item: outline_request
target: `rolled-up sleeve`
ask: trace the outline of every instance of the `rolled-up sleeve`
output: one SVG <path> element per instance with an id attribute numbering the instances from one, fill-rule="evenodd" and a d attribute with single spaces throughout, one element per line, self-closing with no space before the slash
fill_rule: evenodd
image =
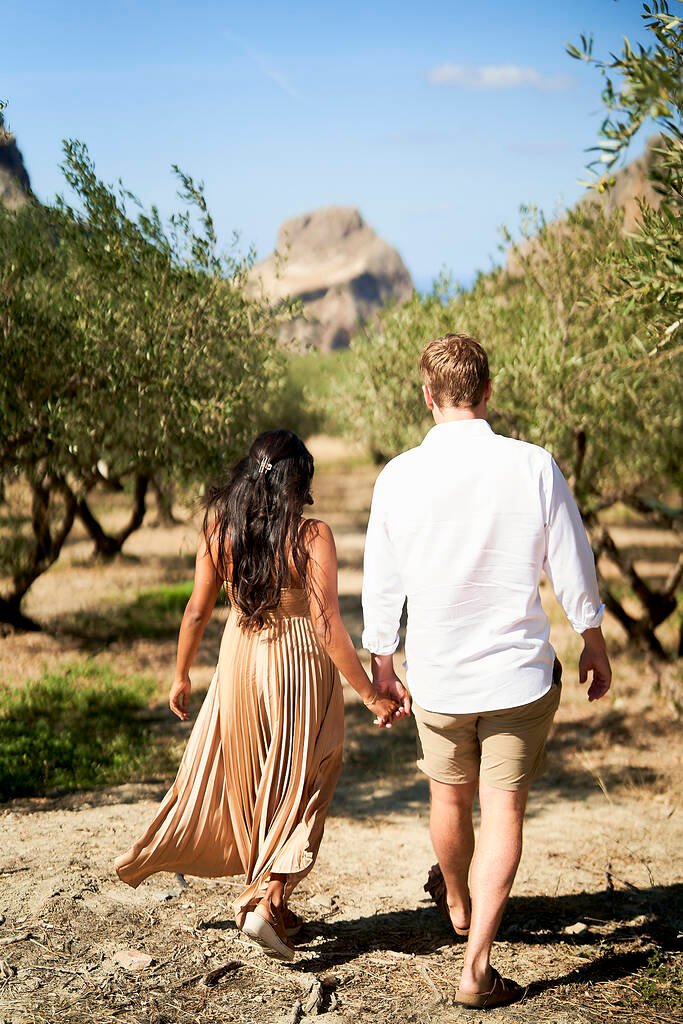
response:
<path id="1" fill-rule="evenodd" d="M 547 498 L 546 551 L 544 570 L 552 586 L 554 592 L 574 630 L 580 633 L 600 625 L 605 607 L 600 601 L 594 556 L 578 509 L 565 478 L 553 459 Z"/>
<path id="2" fill-rule="evenodd" d="M 375 654 L 391 654 L 398 648 L 400 619 L 405 599 L 405 590 L 397 568 L 397 562 L 388 531 L 387 516 L 389 492 L 384 474 L 380 474 L 375 486 L 365 543 L 362 597 L 364 627 L 362 637 L 363 648 Z"/>

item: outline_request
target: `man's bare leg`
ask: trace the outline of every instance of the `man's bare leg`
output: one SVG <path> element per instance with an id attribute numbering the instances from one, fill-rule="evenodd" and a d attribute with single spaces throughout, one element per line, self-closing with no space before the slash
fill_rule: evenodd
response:
<path id="1" fill-rule="evenodd" d="M 522 851 L 522 831 L 528 788 L 514 792 L 497 789 L 481 782 L 479 789 L 481 816 L 481 824 L 470 872 L 470 886 L 472 902 L 472 915 L 460 986 L 462 992 L 473 993 L 486 991 L 491 985 L 490 964 L 490 952 L 515 877 Z"/>
<path id="2" fill-rule="evenodd" d="M 455 927 L 465 929 L 470 926 L 470 897 L 468 883 L 468 876 L 474 848 L 474 834 L 472 820 L 472 808 L 477 783 L 447 784 L 430 780 L 431 801 L 430 818 L 430 830 L 432 842 L 446 885 L 448 904 L 452 922 Z"/>

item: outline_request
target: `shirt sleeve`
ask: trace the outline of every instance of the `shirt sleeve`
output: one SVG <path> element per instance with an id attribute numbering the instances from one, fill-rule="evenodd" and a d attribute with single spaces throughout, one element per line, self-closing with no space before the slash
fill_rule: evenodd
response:
<path id="1" fill-rule="evenodd" d="M 600 625 L 605 607 L 600 601 L 594 556 L 578 508 L 563 474 L 553 459 L 550 492 L 547 508 L 545 572 L 552 586 L 554 592 L 574 630 L 580 633 Z"/>
<path id="2" fill-rule="evenodd" d="M 363 647 L 372 653 L 380 655 L 393 653 L 399 645 L 399 626 L 406 595 L 397 567 L 397 562 L 387 528 L 388 497 L 385 482 L 380 475 L 375 485 L 365 543 L 362 597 L 364 627 L 362 637 Z"/>

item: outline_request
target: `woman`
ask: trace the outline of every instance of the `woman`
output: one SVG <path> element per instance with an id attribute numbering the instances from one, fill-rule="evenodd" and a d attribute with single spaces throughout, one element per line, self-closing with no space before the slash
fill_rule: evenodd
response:
<path id="1" fill-rule="evenodd" d="M 331 530 L 323 521 L 302 519 L 303 506 L 312 502 L 313 459 L 300 438 L 290 431 L 273 430 L 256 437 L 248 456 L 236 464 L 227 483 L 209 492 L 196 562 L 194 587 L 180 627 L 175 678 L 170 694 L 170 708 L 182 721 L 187 719 L 191 685 L 189 672 L 221 587 L 225 585 L 232 606 L 222 639 L 217 668 L 189 740 L 176 779 L 146 833 L 115 864 L 120 878 L 134 887 L 155 871 L 165 870 L 212 877 L 245 873 L 245 888 L 233 904 L 238 927 L 274 957 L 290 961 L 294 955 L 291 939 L 303 922 L 286 905 L 292 890 L 314 865 L 341 765 L 343 740 L 343 701 L 338 669 L 383 726 L 389 724 L 398 705 L 378 696 L 360 662 L 339 613 L 336 552 Z"/>

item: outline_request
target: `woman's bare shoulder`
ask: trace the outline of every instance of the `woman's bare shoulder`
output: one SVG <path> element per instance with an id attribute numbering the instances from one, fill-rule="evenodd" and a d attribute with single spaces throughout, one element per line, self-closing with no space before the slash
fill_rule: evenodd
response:
<path id="1" fill-rule="evenodd" d="M 208 525 L 207 529 L 200 532 L 198 544 L 198 557 L 209 556 L 218 574 L 222 569 L 227 580 L 230 576 L 231 555 L 229 538 L 227 533 L 221 538 L 220 522 L 216 519 Z"/>
<path id="2" fill-rule="evenodd" d="M 309 548 L 317 543 L 334 543 L 334 537 L 330 526 L 322 520 L 317 518 L 308 518 L 302 521 L 301 528 L 301 535 L 303 543 Z"/>

